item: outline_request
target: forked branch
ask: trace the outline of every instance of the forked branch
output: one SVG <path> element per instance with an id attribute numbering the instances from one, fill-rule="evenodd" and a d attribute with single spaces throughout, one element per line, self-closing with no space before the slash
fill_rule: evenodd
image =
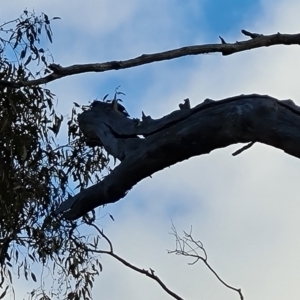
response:
<path id="1" fill-rule="evenodd" d="M 184 231 L 184 236 L 182 237 L 179 235 L 173 223 L 172 226 L 172 234 L 175 238 L 176 243 L 175 250 L 169 251 L 167 253 L 172 253 L 178 255 L 185 256 L 193 259 L 194 260 L 188 264 L 193 265 L 200 260 L 205 264 L 207 268 L 211 271 L 222 284 L 226 287 L 237 292 L 241 300 L 245 299 L 244 298 L 241 289 L 233 287 L 225 282 L 211 266 L 208 262 L 207 254 L 202 242 L 201 241 L 197 241 L 193 238 L 192 233 L 192 226 L 189 232 Z"/>

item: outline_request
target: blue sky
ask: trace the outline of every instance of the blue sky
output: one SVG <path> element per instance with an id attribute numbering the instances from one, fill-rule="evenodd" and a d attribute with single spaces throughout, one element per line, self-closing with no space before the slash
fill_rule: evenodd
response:
<path id="1" fill-rule="evenodd" d="M 240 147 L 236 145 L 194 158 L 162 171 L 140 182 L 123 200 L 98 210 L 99 216 L 109 213 L 113 214 L 115 222 L 106 217 L 98 222 L 113 241 L 117 253 L 140 267 L 154 269 L 167 285 L 185 299 L 238 299 L 238 295 L 222 286 L 201 263 L 188 267 L 186 259 L 166 254 L 166 249 L 174 249 L 174 239 L 169 234 L 172 220 L 179 231 L 188 229 L 193 225 L 195 237 L 203 242 L 212 265 L 229 284 L 242 288 L 246 299 L 273 299 L 297 298 L 299 293 L 300 262 L 298 258 L 300 247 L 298 231 L 300 207 L 297 184 L 299 180 L 299 160 L 264 145 L 256 145 L 236 158 L 230 155 Z M 26 7 L 53 16 L 60 16 L 62 20 L 53 22 L 54 42 L 49 47 L 55 58 L 56 62 L 64 66 L 77 63 L 103 62 L 109 60 L 128 59 L 146 53 L 151 53 L 188 45 L 219 42 L 219 34 L 228 42 L 246 39 L 239 31 L 245 29 L 256 32 L 269 34 L 278 32 L 297 33 L 300 27 L 300 3 L 286 0 L 240 1 L 183 1 L 167 0 L 139 1 L 135 0 L 87 1 L 50 1 L 26 0 Z M 108 93 L 113 94 L 115 87 L 121 85 L 121 90 L 126 93 L 124 104 L 132 117 L 140 117 L 142 110 L 156 119 L 176 109 L 181 101 L 189 96 L 193 107 L 207 98 L 218 99 L 241 94 L 254 93 L 268 94 L 283 100 L 289 98 L 300 104 L 299 72 L 300 56 L 298 47 L 279 46 L 240 53 L 227 57 L 216 54 L 188 57 L 125 70 L 77 75 L 47 85 L 59 99 L 59 110 L 64 114 L 69 113 L 73 102 L 85 104 Z M 103 257 L 104 272 L 97 279 L 94 291 L 95 299 L 138 299 L 171 299 L 154 282 L 126 268 L 109 258 Z M 19 15 L 25 7 L 22 0 L 12 0 L 1 6 L 0 19 L 6 21 Z M 23 296 L 28 283 L 17 281 L 17 295 Z"/>

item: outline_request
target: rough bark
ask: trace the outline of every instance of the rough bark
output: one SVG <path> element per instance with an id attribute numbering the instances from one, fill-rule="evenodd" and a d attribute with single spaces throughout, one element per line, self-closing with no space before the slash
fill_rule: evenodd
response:
<path id="1" fill-rule="evenodd" d="M 82 113 L 79 118 L 79 124 L 80 128 L 87 138 L 95 144 L 103 145 L 107 152 L 121 161 L 115 169 L 99 183 L 86 189 L 75 196 L 66 200 L 57 211 L 58 215 L 62 212 L 67 219 L 77 219 L 96 207 L 120 200 L 140 181 L 158 171 L 194 156 L 206 154 L 216 149 L 239 143 L 247 143 L 260 142 L 281 149 L 291 155 L 300 158 L 300 107 L 296 106 L 292 100 L 278 100 L 269 96 L 252 94 L 254 95 L 242 95 L 217 101 L 207 99 L 202 103 L 191 109 L 188 100 L 177 110 L 157 120 L 143 114 L 142 119 L 129 119 L 116 102 L 111 103 L 99 102 L 95 103 L 91 109 Z"/>

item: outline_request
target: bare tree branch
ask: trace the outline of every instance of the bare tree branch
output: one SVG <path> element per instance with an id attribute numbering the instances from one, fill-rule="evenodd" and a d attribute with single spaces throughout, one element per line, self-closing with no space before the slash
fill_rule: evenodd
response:
<path id="1" fill-rule="evenodd" d="M 79 243 L 75 240 L 73 241 L 78 244 L 78 247 L 84 247 L 83 249 L 88 252 L 103 254 L 109 255 L 117 260 L 127 267 L 141 274 L 143 274 L 157 282 L 166 293 L 167 293 L 175 299 L 179 300 L 183 300 L 183 298 L 182 298 L 168 288 L 163 282 L 156 274 L 155 276 L 155 271 L 151 269 L 149 270 L 142 269 L 137 267 L 130 263 L 126 260 L 114 253 L 112 243 L 110 240 L 98 226 L 92 223 L 87 224 L 95 228 L 99 235 L 105 239 L 109 246 L 109 250 L 100 250 L 88 248 L 88 247 Z"/>
<path id="2" fill-rule="evenodd" d="M 172 225 L 172 235 L 174 235 L 176 242 L 175 250 L 168 251 L 169 254 L 173 253 L 177 255 L 180 255 L 192 258 L 196 260 L 188 264 L 192 265 L 201 260 L 223 285 L 232 290 L 236 291 L 239 295 L 240 299 L 243 300 L 244 298 L 241 289 L 233 287 L 225 282 L 211 266 L 208 262 L 207 254 L 201 241 L 196 241 L 192 236 L 192 226 L 189 233 L 184 231 L 184 236 L 182 237 L 179 235 L 173 223 Z M 199 250 L 203 252 L 203 255 L 198 253 Z"/>
<path id="3" fill-rule="evenodd" d="M 216 101 L 207 99 L 202 103 L 193 108 L 177 110 L 157 120 L 153 120 L 150 116 L 143 115 L 142 119 L 130 119 L 115 109 L 113 104 L 100 102 L 90 110 L 83 113 L 78 118 L 80 128 L 86 137 L 98 140 L 110 154 L 122 162 L 101 182 L 84 190 L 63 202 L 56 212 L 58 214 L 62 212 L 67 219 L 77 219 L 98 206 L 118 201 L 124 197 L 134 185 L 158 171 L 194 156 L 206 154 L 216 149 L 239 143 L 247 143 L 260 142 L 281 149 L 291 155 L 300 158 L 300 108 L 290 100 L 284 100 L 280 101 L 272 97 L 252 94 L 254 95 L 243 95 Z"/>
<path id="4" fill-rule="evenodd" d="M 154 280 L 161 286 L 163 290 L 173 297 L 175 299 L 179 300 L 183 300 L 183 299 L 168 288 L 156 274 L 155 276 L 155 271 L 151 269 L 150 270 L 150 271 L 136 267 L 114 253 L 112 252 L 108 252 L 110 253 L 105 253 L 113 257 L 119 261 L 127 267 L 137 272 L 145 275 L 150 278 Z"/>
<path id="5" fill-rule="evenodd" d="M 264 35 L 242 30 L 241 32 L 245 35 L 250 37 L 250 40 L 238 41 L 234 43 L 226 43 L 224 39 L 220 36 L 221 44 L 209 44 L 189 46 L 152 54 L 144 54 L 135 58 L 121 61 L 111 61 L 102 63 L 80 64 L 63 67 L 57 64 L 49 65 L 49 69 L 53 72 L 52 73 L 44 77 L 35 80 L 14 82 L 10 81 L 0 80 L 0 85 L 5 86 L 16 87 L 38 85 L 45 84 L 64 77 L 89 72 L 103 72 L 113 70 L 125 69 L 160 61 L 169 60 L 189 55 L 195 55 L 213 53 L 219 52 L 223 55 L 229 55 L 246 50 L 250 50 L 262 47 L 267 47 L 275 45 L 300 45 L 300 34 L 284 34 L 278 33 L 271 35 Z"/>

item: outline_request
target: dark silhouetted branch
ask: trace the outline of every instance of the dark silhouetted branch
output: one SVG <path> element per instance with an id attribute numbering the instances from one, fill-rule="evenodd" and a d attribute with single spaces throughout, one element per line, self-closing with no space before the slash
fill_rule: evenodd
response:
<path id="1" fill-rule="evenodd" d="M 131 119 L 116 110 L 113 105 L 104 102 L 81 114 L 78 119 L 80 128 L 86 137 L 99 141 L 110 154 L 122 162 L 99 183 L 84 190 L 63 202 L 55 213 L 59 214 L 63 213 L 66 219 L 76 219 L 99 206 L 118 201 L 124 197 L 138 182 L 165 168 L 187 159 L 191 157 L 209 153 L 214 150 L 238 143 L 249 143 L 260 142 L 281 149 L 291 155 L 300 158 L 300 108 L 290 100 L 280 100 L 267 96 L 252 94 L 254 95 L 242 95 L 217 101 L 207 99 L 196 107 L 177 110 L 157 120 L 144 116 L 140 119 Z"/>
<path id="2" fill-rule="evenodd" d="M 300 34 L 284 34 L 278 33 L 271 35 L 264 35 L 242 30 L 243 34 L 250 37 L 250 39 L 245 41 L 238 41 L 234 43 L 229 43 L 220 37 L 221 41 L 221 44 L 210 44 L 187 46 L 167 51 L 150 54 L 144 54 L 135 58 L 121 61 L 112 61 L 101 63 L 79 64 L 63 67 L 57 64 L 53 64 L 48 67 L 53 72 L 45 77 L 33 80 L 15 82 L 4 80 L 0 80 L 0 86 L 20 87 L 45 84 L 64 77 L 89 72 L 103 72 L 113 70 L 125 69 L 160 61 L 169 60 L 185 56 L 213 53 L 220 53 L 223 55 L 230 55 L 238 52 L 276 45 L 300 45 Z"/>
<path id="3" fill-rule="evenodd" d="M 88 252 L 103 254 L 109 255 L 115 259 L 120 262 L 125 266 L 141 274 L 143 274 L 157 282 L 164 291 L 175 299 L 179 300 L 183 300 L 183 299 L 167 287 L 160 278 L 156 275 L 155 276 L 155 271 L 151 269 L 149 270 L 142 269 L 137 267 L 129 262 L 118 255 L 114 253 L 112 243 L 108 237 L 104 234 L 103 230 L 100 230 L 97 225 L 91 223 L 88 225 L 90 225 L 95 228 L 100 236 L 105 239 L 109 246 L 109 250 L 105 250 L 93 249 L 86 246 L 81 243 L 78 243 L 75 239 L 74 242 L 78 244 L 77 245 L 83 249 Z"/>

